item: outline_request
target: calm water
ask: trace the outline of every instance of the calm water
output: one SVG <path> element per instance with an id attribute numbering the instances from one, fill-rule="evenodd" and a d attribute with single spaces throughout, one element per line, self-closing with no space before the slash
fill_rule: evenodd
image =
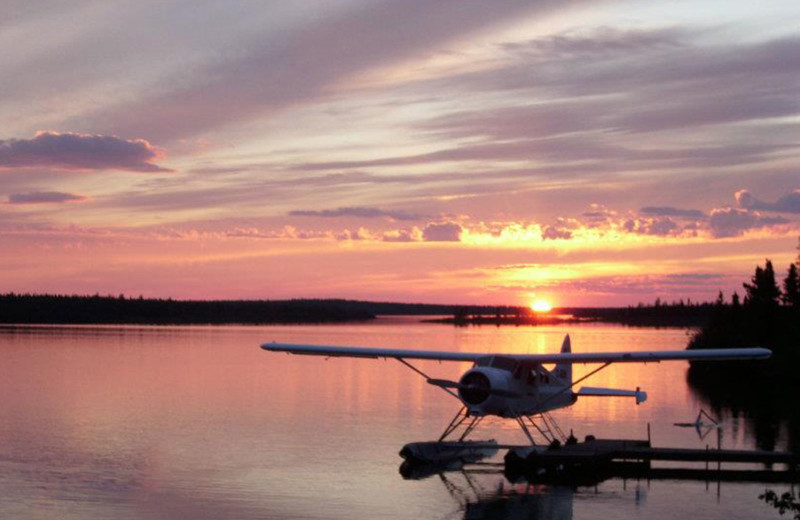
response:
<path id="1" fill-rule="evenodd" d="M 531 519 L 648 518 L 781 518 L 756 498 L 765 485 L 666 481 L 643 482 L 611 480 L 592 488 L 526 488 L 508 483 L 501 475 L 450 475 L 411 482 L 400 477 L 398 450 L 407 442 L 437 438 L 460 404 L 395 361 L 308 358 L 263 352 L 257 345 L 268 340 L 315 343 L 479 351 L 557 352 L 565 328 L 457 328 L 389 318 L 362 325 L 241 327 L 107 327 L 0 329 L 0 518 L 116 519 L 239 518 L 527 518 Z M 674 427 L 672 422 L 692 421 L 703 404 L 686 388 L 684 363 L 612 366 L 588 381 L 587 385 L 647 390 L 650 400 L 638 407 L 628 399 L 587 398 L 555 415 L 565 429 L 573 428 L 577 436 L 644 438 L 649 421 L 655 445 L 705 447 L 693 430 Z M 569 326 L 574 350 L 683 349 L 687 338 L 686 331 L 635 329 L 611 326 Z M 724 431 L 724 447 L 752 447 L 751 428 L 745 421 L 728 419 Z M 522 442 L 522 434 L 508 423 L 485 421 L 473 437 Z M 416 365 L 437 377 L 456 378 L 469 365 L 421 362 Z M 590 369 L 576 366 L 576 378 Z"/>

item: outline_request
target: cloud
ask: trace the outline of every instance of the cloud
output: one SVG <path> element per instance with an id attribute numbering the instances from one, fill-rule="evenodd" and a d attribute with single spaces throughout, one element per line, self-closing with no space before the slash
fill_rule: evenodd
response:
<path id="1" fill-rule="evenodd" d="M 78 202 L 87 200 L 87 197 L 80 195 L 62 192 L 48 191 L 43 192 L 35 191 L 34 192 L 11 194 L 8 198 L 8 204 L 24 204 L 55 203 Z"/>
<path id="2" fill-rule="evenodd" d="M 419 228 L 415 227 L 411 229 L 405 229 L 393 230 L 385 232 L 382 237 L 382 240 L 386 242 L 417 242 L 423 240 L 423 233 Z"/>
<path id="3" fill-rule="evenodd" d="M 542 240 L 551 240 L 562 239 L 567 240 L 572 238 L 572 233 L 570 230 L 561 228 L 554 226 L 544 226 L 542 230 Z"/>
<path id="4" fill-rule="evenodd" d="M 710 229 L 713 236 L 717 238 L 730 237 L 738 236 L 749 230 L 761 228 L 773 225 L 785 224 L 790 221 L 781 217 L 763 217 L 757 212 L 746 209 L 728 208 L 719 208 L 711 211 L 709 222 Z"/>
<path id="5" fill-rule="evenodd" d="M 313 217 L 330 218 L 348 217 L 367 218 L 386 218 L 394 220 L 403 221 L 419 220 L 425 218 L 423 215 L 401 211 L 388 211 L 377 208 L 367 207 L 342 207 L 330 210 L 295 210 L 288 213 L 289 216 Z"/>
<path id="6" fill-rule="evenodd" d="M 727 275 L 706 273 L 675 273 L 669 274 L 614 276 L 593 276 L 577 279 L 558 280 L 557 287 L 562 291 L 576 291 L 582 294 L 622 294 L 645 295 L 643 299 L 652 301 L 656 296 L 668 296 L 670 300 L 686 299 L 687 293 L 694 295 L 699 293 L 707 297 L 714 295 L 731 277 L 734 281 L 739 279 Z M 500 286 L 496 288 L 507 288 L 524 292 L 529 292 L 548 285 L 539 283 L 538 285 L 521 285 L 514 287 Z"/>
<path id="7" fill-rule="evenodd" d="M 740 208 L 773 212 L 788 213 L 800 213 L 800 189 L 796 189 L 782 196 L 773 203 L 763 201 L 755 197 L 747 190 L 741 190 L 735 193 L 735 198 L 737 203 Z"/>
<path id="8" fill-rule="evenodd" d="M 621 226 L 623 230 L 627 232 L 645 235 L 664 236 L 676 236 L 680 235 L 684 232 L 684 228 L 680 226 L 677 222 L 667 217 L 657 217 L 655 218 L 640 218 L 636 219 L 630 218 L 624 221 Z"/>
<path id="9" fill-rule="evenodd" d="M 706 217 L 705 213 L 699 210 L 693 209 L 682 209 L 669 206 L 647 206 L 640 209 L 640 213 L 651 216 L 662 217 L 671 217 L 691 219 L 702 219 Z"/>
<path id="10" fill-rule="evenodd" d="M 145 172 L 166 172 L 173 171 L 154 164 L 153 161 L 163 157 L 163 152 L 143 139 L 128 140 L 114 136 L 92 135 L 40 131 L 31 139 L 16 139 L 0 140 L 0 169 L 17 168 L 42 167 L 60 170 L 123 170 Z"/>
<path id="11" fill-rule="evenodd" d="M 456 223 L 429 223 L 423 230 L 423 237 L 424 241 L 433 242 L 459 242 L 461 239 L 462 227 Z"/>
<path id="12" fill-rule="evenodd" d="M 665 236 L 672 234 L 680 230 L 680 226 L 674 221 L 668 218 L 658 218 L 649 220 L 638 227 L 638 232 L 652 235 Z"/>
<path id="13" fill-rule="evenodd" d="M 795 153 L 796 146 L 786 141 L 787 123 L 779 119 L 800 114 L 800 103 L 793 85 L 800 65 L 800 37 L 743 43 L 710 43 L 708 31 L 598 31 L 584 35 L 557 35 L 522 44 L 506 44 L 506 59 L 493 58 L 474 66 L 475 72 L 454 74 L 419 85 L 419 89 L 440 90 L 452 96 L 494 95 L 506 99 L 503 107 L 492 103 L 486 110 L 458 109 L 417 123 L 418 129 L 434 136 L 462 141 L 424 154 L 402 156 L 394 154 L 368 160 L 323 161 L 296 165 L 295 169 L 320 170 L 476 161 L 502 163 L 526 161 L 547 165 L 582 162 L 576 173 L 597 163 L 613 164 L 618 171 L 696 172 L 698 168 L 719 168 L 767 162 L 779 154 Z M 747 122 L 759 122 L 759 133 L 755 137 L 745 127 L 732 134 L 731 128 Z M 674 139 L 648 138 L 647 142 L 637 138 L 642 134 L 663 133 Z M 698 141 L 690 131 L 702 128 L 706 138 Z"/>
<path id="14" fill-rule="evenodd" d="M 114 106 L 106 106 L 87 116 L 76 118 L 76 122 L 92 126 L 110 127 L 120 134 L 139 135 L 153 131 L 163 140 L 180 139 L 228 124 L 252 118 L 323 97 L 329 97 L 336 88 L 357 74 L 417 58 L 424 59 L 445 44 L 527 14 L 541 14 L 568 9 L 581 0 L 565 2 L 545 0 L 534 3 L 520 0 L 438 0 L 434 2 L 428 0 L 345 2 L 322 15 L 304 17 L 295 15 L 294 20 L 273 31 L 263 31 L 259 39 L 229 53 L 234 58 L 224 61 L 214 60 L 195 68 L 187 78 L 183 76 L 164 82 L 151 96 Z"/>

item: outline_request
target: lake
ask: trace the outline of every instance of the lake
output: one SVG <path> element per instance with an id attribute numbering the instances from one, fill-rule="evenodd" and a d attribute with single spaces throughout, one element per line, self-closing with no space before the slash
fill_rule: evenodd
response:
<path id="1" fill-rule="evenodd" d="M 74 327 L 0 328 L 0 518 L 70 519 L 287 518 L 329 519 L 378 518 L 508 518 L 553 519 L 781 518 L 758 498 L 765 484 L 609 480 L 589 489 L 510 484 L 501 474 L 453 474 L 409 481 L 400 476 L 398 451 L 407 442 L 436 439 L 461 405 L 395 360 L 322 359 L 264 352 L 258 344 L 269 341 L 517 353 L 558 352 L 565 331 L 570 333 L 574 352 L 685 348 L 689 332 L 678 329 L 638 329 L 605 325 L 571 325 L 566 327 L 456 327 L 418 322 L 418 318 L 384 318 L 361 324 L 308 326 Z M 648 402 L 638 406 L 631 399 L 582 398 L 572 407 L 552 414 L 565 430 L 572 429 L 577 437 L 646 438 L 648 422 L 655 445 L 703 448 L 717 443 L 715 432 L 702 441 L 693 429 L 672 426 L 676 422 L 692 422 L 704 404 L 685 384 L 687 363 L 613 365 L 587 381 L 586 385 L 647 390 Z M 725 416 L 722 447 L 751 449 L 755 445 L 753 425 L 741 418 Z M 511 421 L 485 420 L 472 438 L 523 443 L 523 435 Z M 419 361 L 414 364 L 435 377 L 455 379 L 470 365 Z M 597 366 L 575 366 L 575 379 Z M 778 447 L 785 447 L 785 432 L 778 430 Z"/>

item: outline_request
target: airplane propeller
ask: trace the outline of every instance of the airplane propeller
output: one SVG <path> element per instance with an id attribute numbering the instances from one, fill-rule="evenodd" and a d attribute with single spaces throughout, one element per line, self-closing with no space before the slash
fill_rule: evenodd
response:
<path id="1" fill-rule="evenodd" d="M 485 387 L 478 385 L 466 385 L 453 381 L 441 379 L 433 379 L 429 378 L 426 383 L 442 388 L 454 388 L 460 390 L 479 390 L 487 392 L 491 395 L 512 398 L 520 398 L 523 396 L 516 392 L 500 389 L 485 388 Z"/>

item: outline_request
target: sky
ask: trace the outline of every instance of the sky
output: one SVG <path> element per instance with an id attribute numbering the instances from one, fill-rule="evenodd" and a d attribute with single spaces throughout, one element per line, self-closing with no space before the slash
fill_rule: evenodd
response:
<path id="1" fill-rule="evenodd" d="M 102 294 L 200 299 L 332 297 L 439 303 L 527 304 L 541 298 L 557 306 L 624 305 L 661 300 L 713 300 L 721 289 L 729 296 L 768 257 L 781 276 L 797 255 L 800 211 L 800 1 L 626 0 L 301 0 L 297 1 L 121 0 L 4 0 L 0 22 L 0 292 Z"/>

